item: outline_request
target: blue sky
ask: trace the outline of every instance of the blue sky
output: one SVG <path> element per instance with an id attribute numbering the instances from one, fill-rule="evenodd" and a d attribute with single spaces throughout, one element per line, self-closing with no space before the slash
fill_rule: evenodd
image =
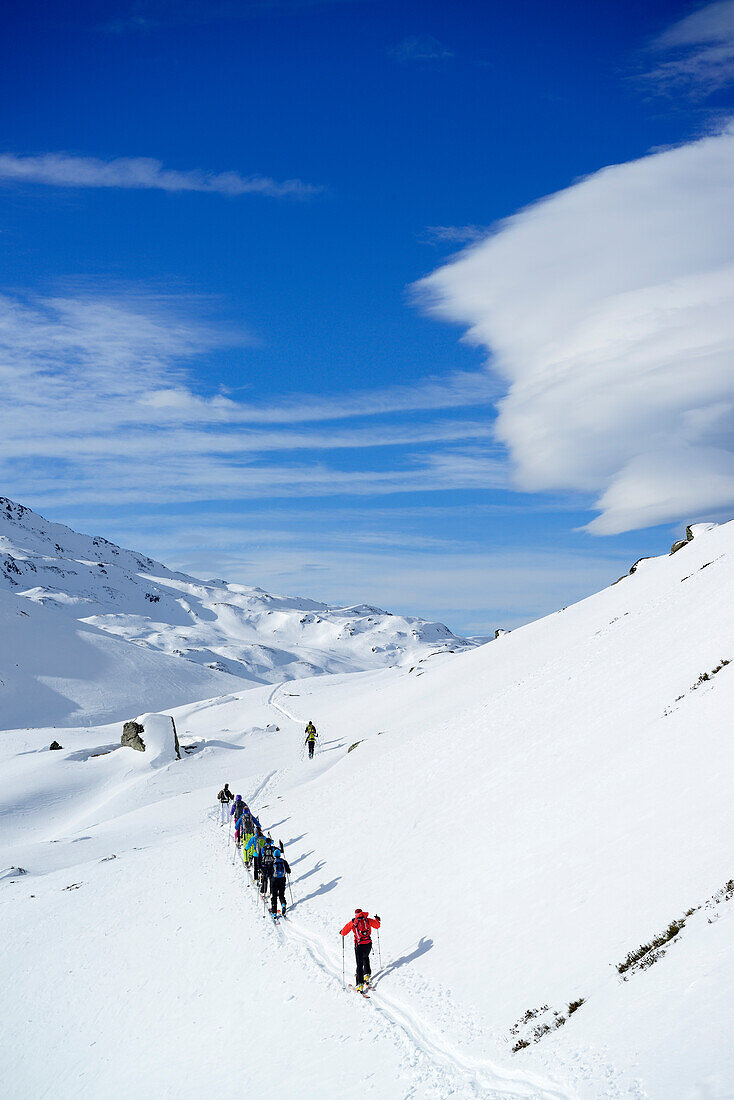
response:
<path id="1" fill-rule="evenodd" d="M 690 395 L 690 376 L 700 376 L 704 353 L 676 321 L 646 336 L 646 348 L 675 327 L 680 342 L 629 380 L 599 364 L 638 361 L 638 343 L 613 351 L 620 329 L 636 333 L 664 308 L 688 319 L 702 278 L 725 269 L 732 246 L 692 176 L 731 184 L 728 120 L 734 59 L 733 3 L 416 3 L 355 0 L 28 3 L 6 10 L 0 53 L 0 368 L 6 376 L 3 491 L 55 519 L 143 550 L 179 568 L 339 602 L 369 602 L 446 621 L 456 631 L 481 634 L 549 612 L 613 580 L 640 555 L 663 551 L 684 519 L 729 517 L 734 511 L 728 423 L 712 422 L 730 396 L 714 365 L 704 394 Z M 640 447 L 639 439 L 685 434 L 696 423 L 685 453 Z M 656 384 L 695 343 L 687 369 L 670 389 Z M 632 230 L 622 250 L 616 218 L 621 208 Z M 670 225 L 691 229 L 672 255 Z M 646 231 L 658 199 L 669 220 Z M 557 191 L 561 199 L 503 221 Z M 615 308 L 637 295 L 621 325 Z M 696 315 L 696 333 L 716 326 Z M 612 397 L 635 384 L 627 404 Z M 590 371 L 605 384 L 588 391 Z"/>

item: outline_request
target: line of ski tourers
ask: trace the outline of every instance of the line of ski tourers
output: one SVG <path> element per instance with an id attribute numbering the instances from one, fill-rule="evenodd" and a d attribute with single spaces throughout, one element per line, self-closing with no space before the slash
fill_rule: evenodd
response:
<path id="1" fill-rule="evenodd" d="M 286 883 L 291 870 L 282 850 L 284 845 L 277 846 L 270 835 L 265 835 L 257 816 L 252 812 L 240 795 L 233 797 L 227 783 L 218 796 L 221 807 L 222 825 L 231 817 L 234 822 L 234 837 L 236 846 L 241 852 L 245 867 L 252 870 L 254 882 L 259 886 L 261 895 L 266 896 L 269 890 L 271 901 L 271 912 L 274 918 L 286 915 L 287 903 L 285 895 Z"/>
<path id="2" fill-rule="evenodd" d="M 284 855 L 282 840 L 276 845 L 270 834 L 265 834 L 257 817 L 240 795 L 233 796 L 227 782 L 217 796 L 221 810 L 221 826 L 234 822 L 234 842 L 240 851 L 246 868 L 252 871 L 254 882 L 265 902 L 270 892 L 270 912 L 275 921 L 285 916 L 287 909 L 286 891 L 291 869 Z M 355 989 L 365 995 L 371 986 L 370 954 L 372 949 L 372 929 L 380 929 L 380 916 L 373 917 L 358 907 L 353 917 L 340 931 L 342 938 L 353 932 L 354 938 L 356 967 Z"/>

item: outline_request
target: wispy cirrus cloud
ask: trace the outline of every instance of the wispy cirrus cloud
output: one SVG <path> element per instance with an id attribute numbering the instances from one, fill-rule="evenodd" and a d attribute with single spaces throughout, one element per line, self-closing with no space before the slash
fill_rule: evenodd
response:
<path id="1" fill-rule="evenodd" d="M 0 381 L 3 391 L 0 419 L 3 441 L 0 470 L 7 491 L 38 505 L 114 501 L 119 505 L 348 495 L 362 496 L 495 486 L 504 483 L 504 467 L 486 419 L 447 419 L 443 412 L 489 399 L 485 373 L 426 380 L 423 385 L 319 397 L 287 396 L 271 404 L 238 401 L 224 394 L 205 395 L 195 390 L 192 368 L 198 357 L 238 338 L 200 323 L 158 298 L 61 297 L 24 299 L 0 295 Z M 361 461 L 341 467 L 333 455 L 343 451 L 362 452 Z M 390 449 L 391 460 L 369 460 L 366 455 Z M 344 422 L 366 419 L 371 423 L 344 426 Z"/>
<path id="2" fill-rule="evenodd" d="M 430 35 L 417 35 L 407 37 L 388 51 L 393 59 L 402 63 L 448 61 L 455 56 L 454 52 L 437 39 Z"/>
<path id="3" fill-rule="evenodd" d="M 61 152 L 54 152 L 31 156 L 23 156 L 10 153 L 0 154 L 0 179 L 9 183 L 32 183 L 60 187 L 137 189 L 149 189 L 170 192 L 190 192 L 213 193 L 233 197 L 251 194 L 280 198 L 304 198 L 317 194 L 323 188 L 295 179 L 278 181 L 269 177 L 255 174 L 246 176 L 234 171 L 215 173 L 198 170 L 166 169 L 159 160 L 146 157 L 120 157 L 107 160 L 95 157 L 79 156 Z"/>
<path id="4" fill-rule="evenodd" d="M 104 532 L 114 540 L 136 546 L 172 567 L 199 576 L 219 576 L 247 584 L 257 583 L 270 592 L 307 592 L 309 596 L 338 604 L 367 603 L 443 620 L 460 632 L 490 634 L 498 626 L 513 628 L 608 584 L 629 566 L 629 554 L 619 548 L 583 549 L 548 547 L 493 546 L 467 539 L 456 524 L 446 525 L 446 538 L 431 537 L 411 529 L 395 530 L 395 510 L 350 508 L 347 523 L 341 510 L 332 511 L 317 524 L 312 510 L 289 510 L 286 514 L 249 508 L 246 516 L 228 515 L 225 525 L 216 516 L 166 515 L 126 517 L 118 526 L 107 524 Z M 92 531 L 99 525 L 96 516 L 82 513 L 73 526 Z"/>
<path id="5" fill-rule="evenodd" d="M 423 239 L 427 243 L 436 244 L 445 243 L 462 245 L 463 244 L 474 243 L 487 237 L 491 231 L 490 226 L 472 225 L 465 225 L 449 226 L 427 226 Z"/>
<path id="6" fill-rule="evenodd" d="M 717 0 L 694 11 L 668 28 L 654 39 L 650 47 L 660 59 L 647 74 L 647 79 L 663 90 L 686 88 L 705 96 L 734 81 L 734 0 Z"/>
<path id="7" fill-rule="evenodd" d="M 472 246 L 417 285 L 418 296 L 437 316 L 467 326 L 467 339 L 490 350 L 489 368 L 507 387 L 497 406 L 496 436 L 509 450 L 516 488 L 527 491 L 567 490 L 596 495 L 597 516 L 588 527 L 596 533 L 615 533 L 660 523 L 699 518 L 734 507 L 734 218 L 734 123 L 718 134 L 603 170 L 505 221 L 488 240 Z"/>

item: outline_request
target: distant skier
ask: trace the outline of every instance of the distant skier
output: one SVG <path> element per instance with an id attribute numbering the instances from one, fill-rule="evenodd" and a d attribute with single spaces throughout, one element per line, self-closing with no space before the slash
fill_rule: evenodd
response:
<path id="1" fill-rule="evenodd" d="M 277 914 L 277 904 L 279 899 L 281 906 L 281 915 L 286 916 L 286 899 L 285 894 L 286 878 L 291 872 L 290 867 L 280 849 L 275 848 L 273 852 L 273 862 L 271 874 L 271 911 L 273 915 Z"/>
<path id="2" fill-rule="evenodd" d="M 356 974 L 355 979 L 356 988 L 361 992 L 370 985 L 371 977 L 370 954 L 372 946 L 371 928 L 380 929 L 380 918 L 376 914 L 373 919 L 366 911 L 356 908 L 354 918 L 340 931 L 343 937 L 353 931 L 355 942 Z"/>
<path id="3" fill-rule="evenodd" d="M 312 721 L 309 721 L 305 729 L 306 737 L 305 743 L 308 747 L 309 760 L 314 756 L 315 744 L 318 736 L 315 726 Z"/>
<path id="4" fill-rule="evenodd" d="M 270 881 L 274 862 L 274 854 L 275 848 L 272 839 L 269 835 L 263 843 L 260 854 L 260 891 L 262 895 L 266 894 L 270 885 Z"/>
<path id="5" fill-rule="evenodd" d="M 261 848 L 265 841 L 259 822 L 255 827 L 255 832 L 246 845 L 246 851 L 252 855 L 253 863 L 253 877 L 255 882 L 258 882 L 260 871 L 260 856 Z"/>
<path id="6" fill-rule="evenodd" d="M 242 796 L 238 794 L 235 799 L 229 815 L 234 818 L 235 826 L 235 842 L 239 847 L 242 837 L 242 816 L 244 805 Z"/>
<path id="7" fill-rule="evenodd" d="M 217 798 L 220 803 L 221 813 L 221 827 L 225 824 L 229 815 L 229 804 L 233 799 L 233 795 L 229 788 L 227 783 L 225 783 L 224 787 L 218 794 Z"/>

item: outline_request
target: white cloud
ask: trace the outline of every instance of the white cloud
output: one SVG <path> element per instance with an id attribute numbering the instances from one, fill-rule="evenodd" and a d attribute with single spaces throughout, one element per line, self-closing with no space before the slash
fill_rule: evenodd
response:
<path id="1" fill-rule="evenodd" d="M 309 596 L 331 602 L 363 602 L 446 621 L 455 630 L 468 630 L 470 621 L 476 629 L 489 631 L 499 626 L 512 628 L 549 613 L 610 583 L 628 566 L 614 557 L 550 550 L 529 551 L 525 548 L 445 550 L 412 546 L 405 550 L 334 544 L 328 534 L 321 539 L 292 546 L 262 544 L 228 552 L 213 548 L 198 556 L 186 557 L 185 551 L 172 562 L 174 568 L 200 570 L 205 560 L 214 574 L 251 584 L 253 576 L 265 590 L 292 593 L 302 591 L 306 582 Z M 181 539 L 179 546 L 198 546 L 195 530 L 189 539 Z"/>
<path id="2" fill-rule="evenodd" d="M 667 29 L 654 40 L 651 47 L 658 53 L 668 55 L 668 59 L 661 62 L 647 75 L 662 88 L 678 87 L 687 85 L 706 94 L 726 85 L 734 79 L 734 0 L 718 0 L 693 12 Z"/>
<path id="3" fill-rule="evenodd" d="M 224 526 L 181 515 L 169 533 L 157 520 L 139 519 L 132 537 L 127 523 L 104 529 L 111 539 L 133 544 L 169 566 L 200 576 L 222 576 L 233 582 L 255 583 L 274 593 L 306 593 L 312 598 L 343 604 L 363 602 L 446 621 L 452 629 L 477 633 L 493 631 L 496 626 L 513 627 L 555 610 L 610 583 L 629 567 L 629 558 L 614 549 L 602 554 L 570 549 L 478 546 L 461 539 L 441 540 L 375 529 L 364 515 L 347 528 L 330 517 L 315 528 L 313 513 L 301 524 L 283 527 L 284 517 L 271 514 L 264 525 L 254 525 L 247 518 Z"/>
<path id="4" fill-rule="evenodd" d="M 199 355 L 239 338 L 198 323 L 190 309 L 185 317 L 166 301 L 142 298 L 59 297 L 45 300 L 0 296 L 0 383 L 3 395 L 0 417 L 3 444 L 0 467 L 5 492 L 37 506 L 115 501 L 115 505 L 332 496 L 339 494 L 362 496 L 504 485 L 505 474 L 486 420 L 457 420 L 434 414 L 484 399 L 491 389 L 485 376 L 458 375 L 443 381 L 429 379 L 422 385 L 315 398 L 286 396 L 268 406 L 195 392 L 191 367 Z M 342 466 L 327 452 L 362 451 L 361 460 Z M 389 461 L 374 455 L 379 448 L 391 448 Z M 353 423 L 369 416 L 370 423 Z"/>
<path id="5" fill-rule="evenodd" d="M 469 326 L 466 338 L 491 350 L 490 369 L 504 381 L 508 391 L 498 404 L 497 437 L 509 450 L 516 486 L 525 490 L 573 490 L 597 494 L 601 515 L 590 524 L 591 531 L 611 533 L 734 507 L 734 199 L 734 125 L 718 135 L 603 170 L 507 220 L 491 238 L 467 250 L 418 284 L 418 293 L 437 316 Z"/>
<path id="6" fill-rule="evenodd" d="M 12 182 L 36 183 L 65 187 L 152 189 L 174 192 L 190 191 L 216 193 L 231 196 L 259 194 L 271 197 L 289 197 L 302 198 L 316 193 L 322 189 L 293 178 L 282 182 L 260 175 L 243 176 L 235 171 L 216 173 L 200 171 L 167 169 L 156 159 L 144 157 L 122 157 L 106 160 L 55 152 L 34 156 L 20 156 L 12 154 L 0 154 L 0 179 Z"/>

